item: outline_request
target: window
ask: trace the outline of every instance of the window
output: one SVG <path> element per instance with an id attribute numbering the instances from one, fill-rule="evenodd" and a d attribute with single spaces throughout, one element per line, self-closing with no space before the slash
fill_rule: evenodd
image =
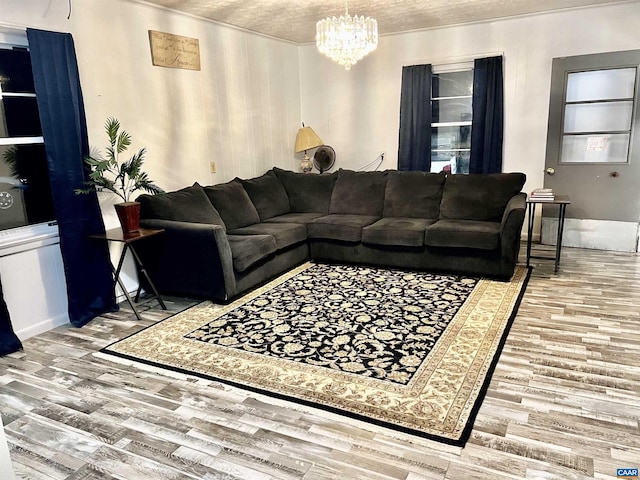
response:
<path id="1" fill-rule="evenodd" d="M 637 72 L 637 67 L 613 68 L 567 73 L 563 106 L 563 124 L 560 163 L 627 163 L 629 155 Z"/>
<path id="2" fill-rule="evenodd" d="M 4 230 L 51 221 L 55 219 L 45 151 L 39 117 L 29 53 L 25 47 L 0 46 L 0 230 Z"/>
<path id="3" fill-rule="evenodd" d="M 442 71 L 435 67 L 432 76 L 432 89 L 431 96 L 432 108 L 431 131 L 431 172 L 445 171 L 453 173 L 469 173 L 469 167 L 471 143 L 473 80 L 473 63 L 461 70 L 455 71 Z"/>

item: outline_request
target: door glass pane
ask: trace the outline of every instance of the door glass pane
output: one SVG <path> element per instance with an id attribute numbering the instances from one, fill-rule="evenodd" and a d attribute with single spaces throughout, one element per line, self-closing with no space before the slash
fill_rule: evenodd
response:
<path id="1" fill-rule="evenodd" d="M 562 147 L 562 163 L 626 163 L 628 159 L 629 134 L 605 134 L 603 135 L 564 135 Z"/>
<path id="2" fill-rule="evenodd" d="M 472 97 L 466 98 L 459 98 L 439 100 L 432 100 L 432 123 L 453 122 L 472 122 Z"/>
<path id="3" fill-rule="evenodd" d="M 432 98 L 459 96 L 465 96 L 472 95 L 473 89 L 473 70 L 464 71 L 441 73 L 432 75 Z"/>
<path id="4" fill-rule="evenodd" d="M 574 73 L 568 74 L 567 81 L 567 88 L 566 101 L 569 102 L 632 98 L 634 94 L 634 87 L 636 76 L 636 68 L 621 68 Z"/>
<path id="5" fill-rule="evenodd" d="M 604 132 L 611 131 L 630 130 L 632 117 L 633 105 L 633 101 L 626 101 L 622 102 L 589 103 L 585 104 L 566 104 L 564 130 L 566 132 Z"/>

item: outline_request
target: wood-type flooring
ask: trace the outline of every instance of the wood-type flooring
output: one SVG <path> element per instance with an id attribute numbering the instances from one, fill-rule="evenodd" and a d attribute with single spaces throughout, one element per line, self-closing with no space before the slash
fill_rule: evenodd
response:
<path id="1" fill-rule="evenodd" d="M 152 302 L 139 322 L 123 303 L 120 313 L 100 317 L 81 329 L 64 326 L 25 341 L 23 351 L 0 359 L 0 409 L 16 478 L 51 479 L 302 479 L 309 480 L 342 479 L 553 479 L 616 478 L 616 468 L 640 468 L 640 256 L 636 254 L 565 248 L 559 273 L 553 274 L 553 261 L 533 260 L 534 271 L 466 447 L 453 447 L 377 428 L 372 431 L 318 412 L 310 413 L 269 404 L 252 394 L 214 382 L 168 372 L 144 370 L 132 364 L 117 363 L 95 353 L 103 347 L 194 303 L 184 299 L 167 298 L 168 313 Z"/>

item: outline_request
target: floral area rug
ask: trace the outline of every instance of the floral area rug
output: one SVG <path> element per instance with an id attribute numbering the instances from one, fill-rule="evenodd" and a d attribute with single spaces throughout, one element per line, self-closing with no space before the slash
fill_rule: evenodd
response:
<path id="1" fill-rule="evenodd" d="M 367 422 L 455 445 L 464 446 L 528 280 L 530 270 L 518 266 L 510 283 L 455 275 L 445 275 L 356 266 L 307 263 L 228 305 L 204 302 L 104 348 L 103 352 L 165 368 L 216 380 L 273 397 L 319 408 Z"/>

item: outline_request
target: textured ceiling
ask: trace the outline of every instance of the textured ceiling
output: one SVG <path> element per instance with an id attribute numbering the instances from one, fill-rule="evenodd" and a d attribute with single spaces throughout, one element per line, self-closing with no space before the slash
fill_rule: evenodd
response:
<path id="1" fill-rule="evenodd" d="M 379 34 L 386 34 L 428 28 L 496 19 L 519 15 L 608 3 L 619 3 L 621 0 L 350 0 L 349 5 L 349 14 L 370 16 L 378 20 Z M 330 16 L 338 16 L 344 13 L 345 3 L 339 0 L 148 0 L 143 3 L 153 4 L 231 25 L 266 35 L 298 43 L 314 42 L 315 36 L 315 25 L 318 20 Z"/>

